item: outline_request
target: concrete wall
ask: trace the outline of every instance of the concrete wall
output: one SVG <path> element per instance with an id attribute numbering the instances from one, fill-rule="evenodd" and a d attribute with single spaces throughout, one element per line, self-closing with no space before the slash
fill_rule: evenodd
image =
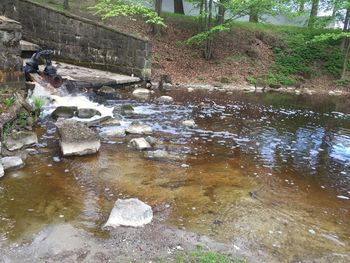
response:
<path id="1" fill-rule="evenodd" d="M 20 56 L 21 54 L 20 41 L 22 36 L 21 33 L 21 24 L 4 16 L 0 16 L 0 83 L 3 83 L 11 81 L 15 81 L 19 80 L 22 76 L 22 60 Z"/>
<path id="2" fill-rule="evenodd" d="M 23 39 L 37 44 L 44 47 L 55 49 L 55 55 L 64 61 L 91 67 L 105 69 L 112 71 L 140 77 L 147 79 L 151 77 L 151 44 L 145 39 L 123 33 L 93 21 L 70 14 L 52 9 L 33 2 L 29 0 L 12 0 L 14 7 L 6 6 L 7 13 L 14 18 L 18 18 L 22 25 L 23 29 Z M 8 10 L 14 10 L 12 13 Z"/>

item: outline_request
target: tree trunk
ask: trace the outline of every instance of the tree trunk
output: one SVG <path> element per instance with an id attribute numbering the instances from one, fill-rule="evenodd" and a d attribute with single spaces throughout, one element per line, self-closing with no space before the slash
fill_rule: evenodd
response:
<path id="1" fill-rule="evenodd" d="M 319 1 L 320 0 L 312 0 L 312 7 L 310 13 L 310 15 L 308 23 L 308 27 L 313 27 L 317 16 L 318 15 Z"/>
<path id="2" fill-rule="evenodd" d="M 162 1 L 164 0 L 155 0 L 155 10 L 158 16 L 162 15 L 161 14 L 162 8 Z M 160 31 L 160 26 L 158 25 L 154 25 L 153 28 L 153 32 L 158 35 L 159 35 L 161 30 Z"/>
<path id="3" fill-rule="evenodd" d="M 342 69 L 341 78 L 342 80 L 346 78 L 347 69 L 349 61 L 350 45 L 350 39 L 348 38 L 346 38 L 344 42 L 345 42 L 345 49 L 344 60 Z"/>
<path id="4" fill-rule="evenodd" d="M 204 1 L 207 1 L 205 0 L 201 0 L 200 4 L 199 19 L 199 30 L 202 31 L 203 31 L 203 30 L 205 27 L 203 19 L 204 17 Z"/>
<path id="5" fill-rule="evenodd" d="M 256 8 L 252 7 L 250 9 L 249 18 L 249 22 L 256 23 L 260 22 L 259 21 L 258 14 L 258 10 Z"/>
<path id="6" fill-rule="evenodd" d="M 347 9 L 345 19 L 344 18 L 343 32 L 348 32 L 349 30 L 350 14 L 350 5 Z M 347 40 L 348 39 L 343 39 L 341 43 L 341 50 L 344 52 Z"/>
<path id="7" fill-rule="evenodd" d="M 174 13 L 181 14 L 185 14 L 184 11 L 183 0 L 174 0 Z"/>
<path id="8" fill-rule="evenodd" d="M 299 8 L 298 11 L 301 12 L 301 13 L 305 11 L 305 0 L 300 0 L 299 4 Z"/>
<path id="9" fill-rule="evenodd" d="M 69 0 L 64 0 L 64 9 L 68 10 L 69 8 Z"/>
<path id="10" fill-rule="evenodd" d="M 220 2 L 218 10 L 218 22 L 219 24 L 223 24 L 225 20 L 225 10 L 226 12 L 224 5 L 225 0 L 220 0 Z"/>
<path id="11" fill-rule="evenodd" d="M 212 37 L 210 36 L 208 36 L 205 43 L 205 49 L 204 53 L 205 57 L 206 60 L 210 60 L 212 56 L 212 50 L 213 44 Z M 212 24 L 212 12 L 213 0 L 209 0 L 208 12 L 207 19 L 207 30 L 208 32 L 211 28 Z"/>

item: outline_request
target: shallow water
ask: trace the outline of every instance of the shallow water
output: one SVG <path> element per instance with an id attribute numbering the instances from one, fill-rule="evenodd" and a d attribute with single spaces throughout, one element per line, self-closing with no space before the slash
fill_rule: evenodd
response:
<path id="1" fill-rule="evenodd" d="M 121 100 L 108 100 L 92 97 L 108 108 L 118 104 L 133 104 L 137 113 L 124 119 L 123 126 L 136 119 L 153 126 L 155 136 L 164 142 L 159 146 L 182 157 L 182 161 L 161 161 L 144 159 L 143 154 L 126 147 L 131 136 L 104 142 L 99 154 L 85 157 L 63 158 L 57 163 L 52 158 L 60 155 L 55 130 L 49 120 L 44 120 L 41 139 L 43 153 L 28 159 L 26 168 L 11 173 L 0 181 L 0 244 L 27 241 L 35 233 L 48 224 L 58 222 L 69 222 L 99 235 L 106 236 L 100 229 L 117 197 L 136 197 L 156 207 L 170 204 L 170 216 L 167 223 L 175 226 L 205 234 L 222 241 L 232 243 L 237 250 L 244 249 L 266 251 L 275 261 L 315 259 L 328 255 L 333 262 L 350 259 L 350 191 L 350 99 L 345 97 L 296 96 L 273 93 L 262 94 L 222 93 L 189 92 L 179 90 L 166 94 L 175 97 L 175 103 L 168 105 L 159 105 L 153 100 L 158 94 L 147 100 L 141 101 L 130 98 L 128 91 L 121 92 Z M 181 121 L 193 118 L 198 126 L 194 129 L 182 127 Z"/>

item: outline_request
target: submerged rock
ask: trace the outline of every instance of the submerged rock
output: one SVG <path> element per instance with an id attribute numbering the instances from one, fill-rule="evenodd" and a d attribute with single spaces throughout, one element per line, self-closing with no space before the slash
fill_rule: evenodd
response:
<path id="1" fill-rule="evenodd" d="M 166 160 L 173 160 L 175 161 L 183 159 L 181 158 L 182 157 L 175 154 L 167 152 L 169 151 L 163 150 L 156 150 L 154 151 L 148 151 L 144 152 L 144 157 L 149 159 Z"/>
<path id="2" fill-rule="evenodd" d="M 3 167 L 3 170 L 7 171 L 10 170 L 18 169 L 23 167 L 24 166 L 24 162 L 23 161 L 20 157 L 16 156 L 12 156 L 10 157 L 5 157 L 1 158 L 1 162 Z"/>
<path id="3" fill-rule="evenodd" d="M 133 122 L 126 130 L 127 133 L 134 134 L 152 134 L 153 131 L 151 126 L 147 125 L 141 124 L 138 122 Z"/>
<path id="4" fill-rule="evenodd" d="M 151 145 L 143 138 L 135 138 L 133 139 L 128 143 L 131 145 L 131 146 L 138 150 L 143 150 L 151 148 Z"/>
<path id="5" fill-rule="evenodd" d="M 76 121 L 70 120 L 63 120 L 56 123 L 58 129 L 58 133 L 60 138 L 59 141 L 62 152 L 64 156 L 80 155 L 93 154 L 99 151 L 100 145 L 100 140 L 98 136 L 90 129 L 85 125 Z"/>
<path id="6" fill-rule="evenodd" d="M 65 119 L 74 117 L 75 114 L 78 109 L 77 107 L 73 106 L 59 106 L 51 113 L 52 118 L 56 119 L 61 118 L 65 118 Z"/>
<path id="7" fill-rule="evenodd" d="M 100 132 L 100 136 L 105 137 L 124 137 L 126 134 L 125 128 L 120 127 L 116 126 L 117 127 L 112 126 L 111 127 L 107 127 L 101 130 L 103 131 Z"/>
<path id="8" fill-rule="evenodd" d="M 38 143 L 38 138 L 36 134 L 36 133 L 29 131 L 18 131 L 20 132 L 13 131 L 8 137 L 6 143 L 6 147 L 9 151 L 13 151 L 18 150 L 24 147 L 33 145 Z"/>
<path id="9" fill-rule="evenodd" d="M 192 119 L 190 120 L 186 120 L 182 122 L 182 125 L 187 127 L 192 128 L 196 127 L 196 124 L 194 120 Z"/>
<path id="10" fill-rule="evenodd" d="M 153 218 L 153 212 L 151 207 L 143 202 L 135 198 L 126 199 L 125 200 L 119 199 L 116 202 L 112 210 L 107 222 L 103 227 L 112 227 L 114 228 L 120 226 L 125 226 L 140 227 L 145 225 L 151 222 Z"/>
<path id="11" fill-rule="evenodd" d="M 170 103 L 174 101 L 174 99 L 172 97 L 168 96 L 162 96 L 160 97 L 156 100 L 160 103 Z"/>
<path id="12" fill-rule="evenodd" d="M 101 116 L 101 114 L 98 110 L 86 108 L 80 108 L 79 110 L 78 108 L 77 116 L 80 118 L 91 118 L 95 116 L 96 115 Z"/>
<path id="13" fill-rule="evenodd" d="M 102 86 L 97 92 L 97 94 L 104 95 L 112 95 L 117 93 L 117 92 L 113 87 L 107 86 Z"/>

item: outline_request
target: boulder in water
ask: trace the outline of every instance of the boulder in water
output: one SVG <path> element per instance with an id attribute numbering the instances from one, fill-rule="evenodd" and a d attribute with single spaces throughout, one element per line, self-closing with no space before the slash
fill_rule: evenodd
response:
<path id="1" fill-rule="evenodd" d="M 1 158 L 1 161 L 3 169 L 4 170 L 6 171 L 11 170 L 22 168 L 24 166 L 24 162 L 23 161 L 20 157 L 16 156 L 12 156 L 8 157 L 5 157 Z"/>
<path id="2" fill-rule="evenodd" d="M 195 121 L 191 119 L 192 120 L 186 120 L 182 122 L 182 125 L 188 127 L 188 128 L 192 128 L 196 127 L 196 125 Z"/>
<path id="3" fill-rule="evenodd" d="M 171 103 L 175 100 L 171 97 L 169 96 L 162 96 L 160 97 L 156 100 L 160 103 Z"/>
<path id="4" fill-rule="evenodd" d="M 101 122 L 101 125 L 105 127 L 114 126 L 120 126 L 120 120 L 117 118 L 111 118 L 105 121 Z"/>
<path id="5" fill-rule="evenodd" d="M 4 176 L 4 169 L 1 163 L 0 164 L 0 178 Z"/>
<path id="6" fill-rule="evenodd" d="M 134 95 L 132 96 L 142 99 L 148 99 L 150 95 L 151 91 L 147 89 L 143 88 L 138 88 L 134 90 L 132 94 Z"/>
<path id="7" fill-rule="evenodd" d="M 59 106 L 53 111 L 51 115 L 52 117 L 53 118 L 57 120 L 59 118 L 63 118 L 65 119 L 74 117 L 75 113 L 77 112 L 78 108 L 74 106 Z"/>
<path id="8" fill-rule="evenodd" d="M 150 136 L 148 136 L 144 139 L 152 146 L 154 146 L 158 144 L 162 144 L 162 142 L 158 139 L 154 137 Z"/>
<path id="9" fill-rule="evenodd" d="M 98 136 L 90 129 L 85 125 L 76 121 L 72 120 L 63 120 L 56 123 L 58 129 L 58 133 L 60 138 L 59 141 L 62 152 L 64 156 L 82 155 L 93 154 L 99 151 L 100 145 L 100 140 Z"/>
<path id="10" fill-rule="evenodd" d="M 119 105 L 114 107 L 113 111 L 113 115 L 116 116 L 120 114 L 124 115 L 128 115 L 133 114 L 134 110 L 133 106 L 128 104 L 124 104 L 126 105 Z"/>
<path id="11" fill-rule="evenodd" d="M 116 126 L 113 126 L 109 127 L 103 128 L 101 132 L 100 131 L 100 136 L 105 137 L 124 137 L 126 135 L 125 130 L 124 128 Z"/>
<path id="12" fill-rule="evenodd" d="M 18 131 L 13 131 L 8 137 L 6 143 L 6 147 L 9 151 L 13 151 L 18 150 L 24 147 L 33 145 L 38 143 L 38 139 L 36 133 L 29 131 L 22 131 L 16 132 Z"/>
<path id="13" fill-rule="evenodd" d="M 98 110 L 94 109 L 86 108 L 79 108 L 77 112 L 77 116 L 80 118 L 91 118 L 95 116 L 96 115 L 101 116 L 101 114 Z"/>
<path id="14" fill-rule="evenodd" d="M 129 144 L 133 147 L 138 150 L 143 150 L 151 148 L 151 145 L 143 138 L 135 138 L 131 140 Z"/>
<path id="15" fill-rule="evenodd" d="M 117 92 L 113 87 L 107 86 L 102 86 L 97 92 L 97 94 L 104 95 L 113 95 L 117 93 Z"/>
<path id="16" fill-rule="evenodd" d="M 147 125 L 141 124 L 138 122 L 133 122 L 126 130 L 127 133 L 134 134 L 152 134 L 153 131 L 151 126 Z"/>
<path id="17" fill-rule="evenodd" d="M 123 226 L 140 227 L 150 223 L 153 218 L 153 212 L 151 207 L 143 202 L 135 198 L 126 199 L 125 200 L 119 199 L 116 202 L 112 210 L 107 222 L 103 227 L 111 227 L 115 228 L 119 226 Z"/>

